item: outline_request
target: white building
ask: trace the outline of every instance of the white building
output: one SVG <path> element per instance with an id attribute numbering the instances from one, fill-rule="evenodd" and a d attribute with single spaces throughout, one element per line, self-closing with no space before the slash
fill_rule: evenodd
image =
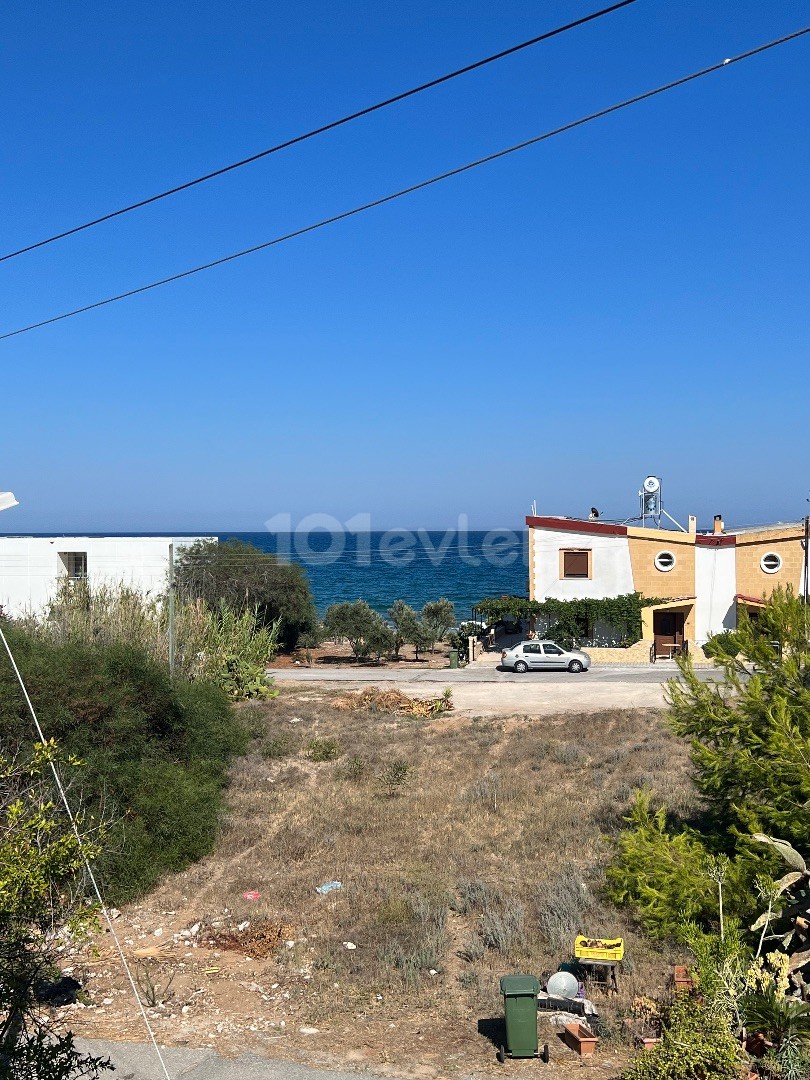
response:
<path id="1" fill-rule="evenodd" d="M 171 554 L 200 540 L 216 540 L 216 537 L 110 537 L 66 536 L 44 537 L 0 536 L 0 608 L 9 616 L 41 611 L 54 596 L 60 579 L 87 580 L 90 585 L 109 584 L 125 584 L 152 596 L 166 590 Z"/>
<path id="2" fill-rule="evenodd" d="M 654 647 L 656 656 L 668 657 L 694 645 L 702 646 L 710 636 L 737 627 L 740 607 L 755 615 L 778 585 L 802 593 L 808 572 L 803 523 L 782 523 L 726 530 L 720 514 L 715 517 L 713 533 L 697 532 L 695 517 L 690 517 L 687 531 L 583 519 L 534 515 L 525 518 L 529 529 L 530 599 L 604 599 L 637 592 L 655 602 L 642 610 L 643 642 Z"/>

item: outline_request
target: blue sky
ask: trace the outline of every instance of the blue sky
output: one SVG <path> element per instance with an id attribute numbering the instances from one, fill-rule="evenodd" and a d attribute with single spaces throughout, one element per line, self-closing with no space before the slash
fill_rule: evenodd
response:
<path id="1" fill-rule="evenodd" d="M 144 296 L 0 344 L 3 402 L 0 488 L 12 488 L 22 504 L 0 519 L 4 531 L 259 530 L 273 514 L 371 514 L 374 527 L 448 527 L 464 512 L 474 527 L 519 526 L 533 499 L 542 513 L 630 515 L 643 476 L 662 475 L 666 505 L 678 518 L 696 512 L 702 528 L 717 511 L 736 524 L 800 517 L 810 490 L 808 442 L 808 145 L 810 36 L 671 93 L 350 221 Z M 3 12 L 2 250 L 12 249 L 250 153 L 595 9 L 601 3 L 456 0 L 330 0 L 59 4 L 46 0 Z M 414 182 L 789 32 L 809 21 L 803 2 L 640 0 L 629 8 L 341 130 L 79 236 L 0 265 L 0 331 L 9 330 L 251 245 Z"/>

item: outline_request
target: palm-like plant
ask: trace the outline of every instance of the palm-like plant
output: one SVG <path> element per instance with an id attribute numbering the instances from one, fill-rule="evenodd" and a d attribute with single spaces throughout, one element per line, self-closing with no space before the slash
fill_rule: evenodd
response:
<path id="1" fill-rule="evenodd" d="M 810 1005 L 783 995 L 773 986 L 769 986 L 760 993 L 749 995 L 743 1001 L 743 1012 L 748 1031 L 761 1033 L 778 1046 L 787 1040 L 797 1041 L 804 1044 L 810 1044 Z"/>

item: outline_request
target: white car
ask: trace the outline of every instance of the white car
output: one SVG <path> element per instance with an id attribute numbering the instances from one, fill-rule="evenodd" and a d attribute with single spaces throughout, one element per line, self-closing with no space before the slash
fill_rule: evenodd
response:
<path id="1" fill-rule="evenodd" d="M 589 669 L 592 660 L 588 654 L 579 650 L 566 650 L 552 641 L 542 640 L 526 640 L 502 652 L 501 667 L 521 673 L 531 670 L 567 670 L 573 673 L 579 673 Z"/>

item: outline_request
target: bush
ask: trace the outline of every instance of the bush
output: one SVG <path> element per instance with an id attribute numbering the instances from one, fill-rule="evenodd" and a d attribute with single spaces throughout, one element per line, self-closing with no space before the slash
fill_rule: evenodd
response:
<path id="1" fill-rule="evenodd" d="M 705 655 L 711 658 L 723 656 L 732 657 L 736 657 L 740 651 L 740 647 L 737 636 L 733 631 L 731 632 L 725 632 L 714 635 L 704 644 L 703 649 Z"/>
<path id="2" fill-rule="evenodd" d="M 68 752 L 84 760 L 83 795 L 89 811 L 113 819 L 99 866 L 110 899 L 118 903 L 145 891 L 165 872 L 183 867 L 210 851 L 216 836 L 228 761 L 246 745 L 246 734 L 222 690 L 207 682 L 172 683 L 164 666 L 131 644 L 93 647 L 71 643 L 57 646 L 12 626 L 5 630 L 44 730 Z M 27 707 L 11 670 L 0 669 L 0 739 L 5 746 L 26 748 L 34 739 Z"/>
<path id="3" fill-rule="evenodd" d="M 200 600 L 178 601 L 175 605 L 175 675 L 187 679 L 209 679 L 221 686 L 233 701 L 275 696 L 266 679 L 266 666 L 278 652 L 279 621 L 267 626 L 258 624 L 256 611 L 252 609 L 235 610 L 221 602 L 211 609 Z M 18 620 L 17 625 L 26 632 L 56 645 L 113 646 L 136 646 L 163 664 L 168 664 L 169 654 L 168 608 L 164 597 L 149 597 L 125 585 L 91 585 L 64 579 L 43 615 Z"/>
<path id="4" fill-rule="evenodd" d="M 386 765 L 378 777 L 379 782 L 384 789 L 388 797 L 392 798 L 400 792 L 409 782 L 412 770 L 410 764 L 403 760 L 395 760 Z"/>
<path id="5" fill-rule="evenodd" d="M 471 622 L 461 623 L 457 631 L 450 634 L 448 639 L 450 647 L 458 650 L 460 659 L 469 661 L 469 637 L 473 637 L 477 638 L 481 630 L 480 624 Z"/>
<path id="6" fill-rule="evenodd" d="M 607 870 L 608 893 L 613 902 L 632 905 L 646 932 L 656 939 L 674 939 L 679 936 L 684 918 L 709 924 L 719 917 L 718 891 L 709 873 L 708 850 L 701 837 L 695 830 L 684 826 L 673 832 L 668 831 L 665 807 L 653 808 L 651 792 L 637 789 L 631 809 L 625 819 L 629 826 L 618 836 L 616 861 Z M 745 880 L 739 881 L 740 869 L 732 867 L 732 879 L 727 886 L 727 897 L 734 898 L 747 896 Z"/>
<path id="7" fill-rule="evenodd" d="M 313 738 L 308 743 L 306 749 L 306 756 L 311 760 L 315 762 L 324 762 L 334 760 L 340 756 L 340 746 L 336 739 L 328 738 Z"/>
<path id="8" fill-rule="evenodd" d="M 810 849 L 810 643 L 807 638 L 807 611 L 802 601 L 789 590 L 776 590 L 754 622 L 743 615 L 735 633 L 715 637 L 711 650 L 723 680 L 705 682 L 697 676 L 688 656 L 679 658 L 679 678 L 666 683 L 672 729 L 690 742 L 694 781 L 707 806 L 699 830 L 684 823 L 667 830 L 663 808 L 653 813 L 649 800 L 638 800 L 618 843 L 618 858 L 608 874 L 613 900 L 634 905 L 646 929 L 656 937 L 673 936 L 676 920 L 686 916 L 707 925 L 719 916 L 717 886 L 707 871 L 709 855 L 728 855 L 727 880 L 723 885 L 726 913 L 746 921 L 757 911 L 753 885 L 760 875 L 777 869 L 776 857 L 756 848 L 755 835 L 776 837 L 802 852 Z"/>
<path id="9" fill-rule="evenodd" d="M 443 640 L 448 631 L 455 624 L 455 612 L 453 603 L 448 598 L 442 598 L 436 601 L 426 603 L 422 609 L 422 623 L 434 637 L 434 642 Z"/>
<path id="10" fill-rule="evenodd" d="M 743 1060 L 740 1046 L 731 1031 L 726 1015 L 714 1009 L 708 1004 L 687 993 L 681 993 L 676 996 L 664 1021 L 661 1042 L 649 1050 L 644 1050 L 623 1075 L 623 1080 L 741 1080 Z"/>
<path id="11" fill-rule="evenodd" d="M 566 867 L 554 877 L 546 879 L 538 886 L 534 903 L 538 926 L 554 952 L 558 952 L 565 948 L 571 948 L 576 934 L 583 931 L 585 914 L 590 904 L 590 895 L 582 883 L 582 875 L 571 867 Z"/>
<path id="12" fill-rule="evenodd" d="M 189 600 L 201 600 L 214 611 L 222 602 L 236 612 L 255 611 L 260 625 L 269 626 L 280 620 L 280 638 L 287 648 L 294 648 L 300 634 L 315 629 L 317 622 L 314 603 L 305 569 L 297 564 L 280 562 L 275 556 L 242 541 L 231 539 L 222 543 L 204 540 L 182 550 L 177 559 L 175 573 L 178 595 Z"/>

